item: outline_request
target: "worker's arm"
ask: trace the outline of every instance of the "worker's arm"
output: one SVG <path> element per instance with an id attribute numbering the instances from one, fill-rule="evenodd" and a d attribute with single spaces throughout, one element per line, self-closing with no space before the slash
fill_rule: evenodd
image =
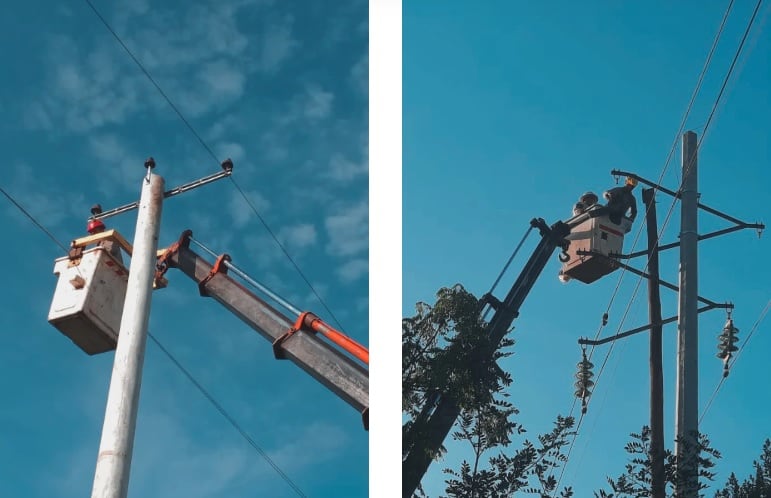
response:
<path id="1" fill-rule="evenodd" d="M 630 203 L 630 219 L 633 220 L 636 218 L 637 214 L 637 203 L 636 199 L 633 194 L 632 196 L 630 193 L 631 202 Z"/>

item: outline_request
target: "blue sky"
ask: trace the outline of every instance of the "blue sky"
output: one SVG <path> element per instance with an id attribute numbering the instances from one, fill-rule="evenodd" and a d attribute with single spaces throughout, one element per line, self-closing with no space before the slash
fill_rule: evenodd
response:
<path id="1" fill-rule="evenodd" d="M 368 345 L 368 6 L 362 1 L 302 5 L 264 0 L 186 2 L 94 2 L 119 35 L 220 158 L 231 157 L 235 164 L 234 176 L 343 325 L 347 334 Z M 19 3 L 0 21 L 3 50 L 4 82 L 0 94 L 5 172 L 0 184 L 65 243 L 84 234 L 89 207 L 98 201 L 106 209 L 137 199 L 145 158 L 153 155 L 169 188 L 220 170 L 214 162 L 85 3 Z M 87 496 L 91 489 L 113 354 L 88 357 L 45 321 L 55 285 L 52 262 L 63 253 L 5 200 L 0 209 L 4 229 L 2 257 L 13 269 L 6 282 L 1 318 L 5 346 L 0 352 L 0 385 L 5 397 L 0 409 L 0 496 Z M 194 284 L 181 273 L 169 271 L 170 287 L 155 294 L 149 330 L 176 356 L 308 496 L 363 496 L 368 491 L 368 437 L 356 412 L 291 363 L 274 361 L 270 345 L 212 300 L 201 299 Z M 293 491 L 190 384 L 152 342 L 148 342 L 130 488 L 134 496 L 297 496 Z M 332 321 L 228 180 L 169 200 L 164 206 L 161 245 L 172 243 L 186 227 L 216 251 L 230 252 L 236 265 L 300 307 Z M 136 217 L 129 214 L 107 221 L 132 240 Z"/>
<path id="2" fill-rule="evenodd" d="M 655 181 L 661 173 L 727 2 L 560 2 L 552 3 L 495 1 L 475 4 L 451 0 L 443 3 L 409 2 L 403 10 L 403 316 L 413 316 L 415 301 L 432 302 L 438 288 L 460 282 L 478 296 L 487 291 L 534 216 L 551 222 L 567 218 L 577 197 L 588 189 L 600 193 L 614 184 L 610 169 L 630 170 Z M 574 281 L 564 286 L 555 278 L 560 265 L 555 255 L 525 303 L 516 322 L 514 356 L 502 363 L 515 379 L 510 392 L 530 437 L 548 430 L 557 414 L 567 414 L 571 407 L 575 366 L 580 359 L 577 337 L 595 335 L 621 271 L 589 286 Z M 768 77 L 771 72 L 771 46 L 766 42 L 771 9 L 766 4 L 760 13 L 700 150 L 700 201 L 749 222 L 770 221 L 768 199 L 771 117 Z M 627 435 L 648 423 L 648 338 L 644 334 L 616 343 L 591 402 L 562 481 L 582 497 L 605 485 L 605 477 L 623 472 Z M 771 409 L 766 365 L 771 342 L 767 319 L 756 331 L 700 427 L 724 455 L 717 465 L 717 484 L 723 484 L 731 470 L 746 476 L 770 432 L 765 414 Z M 769 300 L 768 238 L 747 230 L 699 243 L 701 296 L 737 304 L 734 316 L 742 341 Z M 737 1 L 686 126 L 700 134 L 754 6 Z M 727 318 L 722 310 L 700 315 L 700 407 L 704 407 L 721 376 L 722 363 L 715 357 L 717 337 Z M 625 273 L 602 337 L 647 323 L 646 283 L 632 300 L 638 277 Z M 664 329 L 665 435 L 670 448 L 674 425 L 675 325 Z M 446 460 L 433 464 L 423 483 L 430 497 L 444 492 L 442 468 L 456 465 L 470 451 L 450 442 Z M 498 297 L 503 297 L 537 242 L 531 236 L 499 288 Z M 661 278 L 677 283 L 677 250 L 661 254 Z M 662 182 L 671 189 L 677 189 L 680 167 L 679 144 Z M 730 225 L 702 211 L 698 217 L 701 234 Z M 677 294 L 662 288 L 664 316 L 677 314 Z M 676 242 L 679 223 L 678 204 L 661 241 Z M 664 221 L 672 199 L 657 195 L 659 224 Z M 597 373 L 608 346 L 596 350 Z M 635 248 L 644 246 L 644 233 Z"/>

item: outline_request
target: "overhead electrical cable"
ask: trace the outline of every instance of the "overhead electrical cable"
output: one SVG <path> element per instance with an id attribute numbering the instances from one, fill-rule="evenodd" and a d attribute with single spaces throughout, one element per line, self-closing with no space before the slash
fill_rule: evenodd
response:
<path id="1" fill-rule="evenodd" d="M 687 119 L 700 88 L 716 47 L 720 38 L 733 4 L 732 0 L 727 7 L 695 88 L 682 120 L 658 183 L 661 183 Z M 725 76 L 719 92 L 712 107 L 708 118 L 704 126 L 704 130 L 697 144 L 697 149 L 700 148 L 709 127 L 712 121 L 731 75 L 745 43 L 761 4 L 763 0 L 759 0 L 756 5 L 730 66 Z M 657 239 L 658 244 L 671 218 L 677 199 L 673 199 Z M 632 303 L 643 277 L 640 276 L 632 298 L 627 307 L 627 312 Z M 606 363 L 615 342 L 613 340 L 602 366 Z M 641 224 L 633 244 L 633 251 L 642 229 Z M 687 174 L 693 164 L 686 164 L 685 173 Z M 571 448 L 578 434 L 578 428 L 571 444 Z M 599 373 L 595 380 L 595 389 L 599 379 Z M 567 464 L 567 460 L 562 469 L 563 474 Z M 620 325 L 617 334 L 622 330 Z M 655 186 L 654 193 L 659 189 Z M 623 271 L 618 282 L 623 276 Z M 644 268 L 648 268 L 648 262 Z"/>
<path id="2" fill-rule="evenodd" d="M 308 498 L 302 491 L 253 439 L 222 406 L 171 353 L 152 333 L 148 332 L 148 336 L 169 359 L 214 407 L 238 432 L 267 462 L 287 483 L 299 496 Z M 0 191 L 4 194 L 7 199 L 27 217 L 58 246 L 66 251 L 67 249 L 58 238 L 31 214 L 12 196 L 0 187 Z"/>
<path id="3" fill-rule="evenodd" d="M 84 0 L 105 27 L 112 35 L 132 60 L 149 80 L 210 156 L 219 167 L 221 162 L 211 148 L 164 91 L 141 62 L 128 47 L 117 33 L 90 0 Z M 301 278 L 337 325 L 341 331 L 346 332 L 338 319 L 288 251 L 245 192 L 231 175 L 231 180 L 236 189 L 274 241 L 293 266 Z"/>

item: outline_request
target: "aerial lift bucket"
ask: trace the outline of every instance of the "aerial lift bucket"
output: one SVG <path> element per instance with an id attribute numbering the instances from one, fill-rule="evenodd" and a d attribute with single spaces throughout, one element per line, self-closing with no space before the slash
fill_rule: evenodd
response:
<path id="1" fill-rule="evenodd" d="M 563 264 L 561 272 L 561 279 L 575 279 L 584 283 L 591 283 L 612 272 L 618 267 L 613 259 L 605 256 L 621 253 L 625 234 L 631 230 L 632 220 L 622 216 L 620 224 L 613 223 L 600 205 L 595 205 L 586 212 L 573 218 L 585 217 L 585 219 L 572 228 L 570 235 L 566 237 L 570 244 L 566 252 L 568 259 Z"/>
<path id="2" fill-rule="evenodd" d="M 130 256 L 133 248 L 116 230 L 107 230 L 74 240 L 69 254 L 55 260 L 53 273 L 57 275 L 58 279 L 47 320 L 86 353 L 92 355 L 116 349 L 128 281 L 128 270 L 124 264 L 121 250 Z M 160 285 L 165 286 L 165 279 Z"/>

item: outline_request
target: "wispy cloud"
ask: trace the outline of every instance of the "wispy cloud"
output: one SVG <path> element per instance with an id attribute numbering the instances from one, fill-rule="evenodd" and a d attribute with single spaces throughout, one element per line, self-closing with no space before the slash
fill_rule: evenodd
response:
<path id="1" fill-rule="evenodd" d="M 330 115 L 332 108 L 332 104 L 334 97 L 332 93 L 324 90 L 317 86 L 309 86 L 306 92 L 306 100 L 304 104 L 304 114 L 306 118 L 313 120 L 323 119 Z"/>
<path id="2" fill-rule="evenodd" d="M 326 251 L 335 256 L 350 256 L 359 254 L 366 251 L 368 247 L 368 204 L 365 200 L 327 217 L 325 223 L 329 240 Z"/>
<path id="3" fill-rule="evenodd" d="M 336 154 L 329 160 L 329 165 L 328 176 L 334 180 L 342 182 L 347 182 L 364 175 L 368 174 L 368 158 L 364 157 L 361 162 L 355 162 L 348 159 L 340 154 Z"/>
<path id="4" fill-rule="evenodd" d="M 284 61 L 288 59 L 294 50 L 299 46 L 299 42 L 293 37 L 292 32 L 293 19 L 287 16 L 282 22 L 270 25 L 266 29 L 259 52 L 259 69 L 268 73 L 275 73 Z"/>
<path id="5" fill-rule="evenodd" d="M 283 495 L 288 486 L 260 455 L 226 425 L 219 426 L 207 437 L 194 430 L 178 412 L 166 412 L 171 403 L 150 399 L 144 400 L 138 420 L 131 475 L 131 493 L 140 496 L 183 496 L 187 498 L 199 498 L 236 495 L 238 487 L 259 485 L 268 490 L 278 490 Z M 350 434 L 340 426 L 324 421 L 311 421 L 292 427 L 282 426 L 282 437 L 261 435 L 247 429 L 274 463 L 295 479 L 305 471 L 338 458 L 351 442 Z M 61 460 L 71 462 L 65 470 L 40 483 L 40 488 L 50 487 L 48 496 L 78 496 L 91 487 L 96 461 L 96 449 L 93 437 L 86 444 L 69 449 Z M 100 426 L 93 414 L 102 412 L 92 410 L 88 415 Z M 172 392 L 166 392 L 166 398 L 176 398 Z"/>
<path id="6" fill-rule="evenodd" d="M 229 209 L 232 220 L 236 228 L 242 228 L 254 219 L 252 208 L 242 195 L 237 191 L 233 191 L 229 203 Z M 270 208 L 270 202 L 256 191 L 244 191 L 245 195 L 261 215 Z"/>
<path id="7" fill-rule="evenodd" d="M 342 281 L 348 283 L 358 280 L 368 273 L 369 263 L 367 259 L 353 259 L 342 264 L 337 270 L 337 272 Z"/>
<path id="8" fill-rule="evenodd" d="M 250 39 L 240 30 L 238 21 L 241 10 L 246 7 L 262 7 L 263 1 L 226 1 L 209 6 L 191 5 L 180 18 L 179 12 L 158 8 L 149 16 L 146 2 L 130 2 L 117 9 L 115 27 L 125 42 L 185 114 L 196 118 L 226 106 L 244 96 L 249 73 L 260 72 L 275 74 L 300 43 L 292 35 L 292 16 L 267 21 L 261 40 Z M 82 133 L 126 122 L 132 115 L 140 115 L 150 110 L 168 113 L 167 105 L 152 86 L 107 34 L 101 34 L 99 42 L 86 49 L 69 36 L 55 35 L 50 37 L 46 62 L 48 77 L 37 101 L 30 103 L 25 113 L 26 124 L 32 128 L 45 129 L 60 127 L 71 132 Z"/>
<path id="9" fill-rule="evenodd" d="M 278 237 L 290 252 L 300 250 L 311 246 L 315 244 L 317 240 L 317 233 L 314 225 L 307 223 L 283 227 L 279 232 Z"/>
<path id="10" fill-rule="evenodd" d="M 89 212 L 83 210 L 85 203 L 83 194 L 62 191 L 43 177 L 36 174 L 33 168 L 24 163 L 17 163 L 11 169 L 10 182 L 3 187 L 34 217 L 50 229 L 55 229 L 69 218 L 76 217 L 85 220 Z M 29 220 L 13 206 L 3 201 L 4 207 L 8 215 L 17 220 L 22 224 L 29 224 Z M 67 239 L 61 242 L 68 243 Z"/>
<path id="11" fill-rule="evenodd" d="M 368 96 L 369 82 L 369 61 L 368 54 L 364 54 L 352 68 L 350 77 L 354 87 L 365 96 Z"/>

